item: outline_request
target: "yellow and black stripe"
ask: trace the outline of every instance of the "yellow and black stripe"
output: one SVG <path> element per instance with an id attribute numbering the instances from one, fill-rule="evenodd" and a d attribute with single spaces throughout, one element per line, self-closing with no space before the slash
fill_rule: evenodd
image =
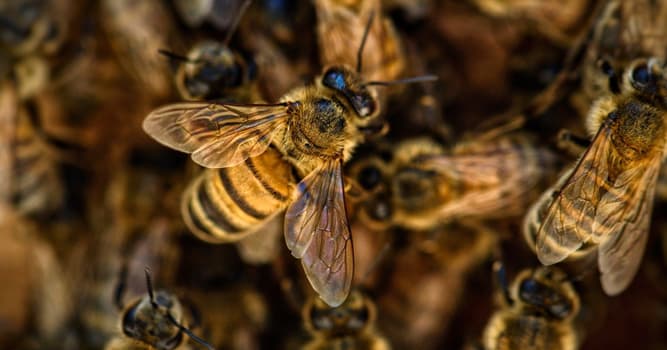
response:
<path id="1" fill-rule="evenodd" d="M 291 199 L 294 180 L 291 167 L 274 148 L 269 148 L 265 153 L 253 158 L 248 158 L 245 162 L 231 168 L 208 169 L 194 180 L 187 189 L 182 200 L 182 214 L 186 223 L 193 233 L 201 239 L 209 242 L 218 243 L 238 241 L 259 227 L 271 217 L 286 207 Z"/>

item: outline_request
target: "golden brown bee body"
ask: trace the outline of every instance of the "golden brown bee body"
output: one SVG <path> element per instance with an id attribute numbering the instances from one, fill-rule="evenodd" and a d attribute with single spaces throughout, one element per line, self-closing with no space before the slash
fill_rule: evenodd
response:
<path id="1" fill-rule="evenodd" d="M 505 304 L 491 316 L 484 332 L 483 339 L 484 349 L 489 350 L 531 349 L 538 350 L 555 349 L 564 350 L 574 350 L 578 348 L 580 340 L 574 322 L 579 313 L 580 307 L 580 299 L 570 282 L 566 280 L 567 276 L 562 270 L 551 268 L 539 268 L 533 270 L 527 269 L 521 272 L 514 280 L 508 292 L 509 299 L 501 298 Z"/>
<path id="2" fill-rule="evenodd" d="M 658 174 L 665 150 L 667 106 L 664 99 L 665 72 L 662 63 L 654 59 L 638 59 L 632 63 L 624 74 L 620 94 L 600 98 L 592 107 L 588 117 L 588 128 L 593 140 L 573 169 L 565 173 L 554 189 L 550 189 L 554 196 L 543 196 L 542 200 L 552 200 L 537 232 L 536 247 L 537 256 L 543 264 L 549 265 L 562 261 L 576 252 L 587 249 L 592 245 L 597 247 L 601 284 L 607 295 L 616 295 L 628 287 L 639 267 L 646 244 Z"/>
<path id="3" fill-rule="evenodd" d="M 458 218 L 473 217 L 489 219 L 522 215 L 535 196 L 534 188 L 554 170 L 556 157 L 545 148 L 536 147 L 527 137 L 504 137 L 493 140 L 477 143 L 459 144 L 450 153 L 435 142 L 425 139 L 412 139 L 397 145 L 393 152 L 393 160 L 384 167 L 388 181 L 384 200 L 388 213 L 384 219 L 374 209 L 363 211 L 361 216 L 372 223 L 389 219 L 395 225 L 417 230 L 428 230 L 441 224 Z"/>
<path id="4" fill-rule="evenodd" d="M 272 214 L 269 210 L 280 211 L 288 201 L 285 217 L 285 237 L 287 245 L 294 256 L 301 259 L 311 285 L 331 305 L 340 305 L 348 294 L 352 278 L 353 264 L 352 245 L 345 204 L 342 164 L 350 158 L 352 151 L 363 138 L 363 129 L 373 122 L 379 111 L 374 95 L 357 73 L 345 66 L 334 66 L 327 69 L 314 85 L 296 88 L 285 95 L 279 103 L 250 105 L 194 103 L 173 104 L 154 110 L 144 121 L 144 130 L 155 139 L 172 148 L 191 154 L 194 161 L 208 168 L 223 168 L 223 170 L 209 171 L 196 181 L 188 192 L 183 209 L 187 218 L 195 218 L 190 224 L 202 223 L 201 227 L 192 227 L 204 236 L 216 233 L 223 235 L 218 238 L 229 239 L 228 233 L 254 229 L 256 225 L 267 220 Z M 262 183 L 262 179 L 272 179 L 267 176 L 256 177 L 254 166 L 264 166 L 272 163 L 283 180 L 275 187 L 279 196 Z M 236 222 L 234 226 L 210 229 L 235 219 L 227 217 L 216 224 L 211 215 L 231 214 L 235 209 L 244 223 Z M 302 179 L 286 201 L 285 191 L 292 182 L 291 168 Z M 251 193 L 267 199 L 264 203 L 245 206 L 244 200 Z M 232 188 L 241 190 L 216 207 L 209 205 L 212 199 L 225 195 L 229 196 Z M 236 185 L 225 187 L 225 182 L 235 176 Z M 279 164 L 278 157 L 287 161 L 289 166 Z M 231 166 L 241 170 L 227 171 Z M 254 158 L 263 155 L 256 163 Z"/>
<path id="5" fill-rule="evenodd" d="M 252 57 L 232 50 L 224 44 L 216 41 L 204 41 L 195 45 L 188 53 L 187 60 L 180 63 L 175 78 L 177 88 L 182 97 L 187 100 L 220 100 L 251 101 L 257 99 L 256 84 L 252 84 L 255 78 L 256 66 Z"/>
<path id="6" fill-rule="evenodd" d="M 231 242 L 238 241 L 253 233 L 272 217 L 286 208 L 289 203 L 295 181 L 291 172 L 291 168 L 278 151 L 270 147 L 267 151 L 256 157 L 246 159 L 243 163 L 229 168 L 207 169 L 190 183 L 182 198 L 182 215 L 185 222 L 193 233 L 202 240 L 214 243 Z"/>
<path id="7" fill-rule="evenodd" d="M 327 305 L 320 299 L 312 298 L 307 302 L 302 311 L 305 326 L 314 338 L 301 348 L 305 350 L 337 350 L 350 349 L 387 350 L 391 348 L 387 340 L 376 331 L 375 324 L 377 313 L 374 303 L 365 295 L 355 289 L 343 304 L 334 308 Z"/>

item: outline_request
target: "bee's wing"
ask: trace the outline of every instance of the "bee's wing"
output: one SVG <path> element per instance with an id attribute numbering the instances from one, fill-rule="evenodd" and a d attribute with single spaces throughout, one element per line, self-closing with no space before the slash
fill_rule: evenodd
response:
<path id="1" fill-rule="evenodd" d="M 286 211 L 285 222 L 285 238 L 287 246 L 295 257 L 301 259 L 307 277 L 312 287 L 326 303 L 333 307 L 342 304 L 349 292 L 353 274 L 353 254 L 351 236 L 346 214 L 343 182 L 340 159 L 334 159 L 327 162 L 307 176 L 298 184 L 296 198 Z"/>
<path id="2" fill-rule="evenodd" d="M 271 134 L 287 114 L 287 108 L 285 104 L 264 105 L 240 105 L 201 103 L 193 102 L 172 104 L 158 108 L 149 114 L 142 124 L 146 133 L 161 143 L 171 148 L 188 153 L 192 153 L 192 158 L 196 163 L 209 168 L 218 168 L 234 166 L 249 158 L 260 154 L 265 151 L 271 141 Z"/>
<path id="3" fill-rule="evenodd" d="M 557 195 L 549 207 L 547 213 L 537 234 L 536 249 L 538 259 L 545 265 L 555 264 L 563 260 L 579 248 L 592 237 L 594 221 L 606 179 L 609 173 L 608 160 L 611 145 L 610 130 L 608 126 L 604 124 L 593 140 L 591 144 L 573 170 L 568 176 L 560 189 L 556 191 Z M 597 234 L 594 238 L 598 238 L 602 235 Z"/>
<path id="4" fill-rule="evenodd" d="M 610 191 L 603 195 L 598 207 L 594 227 L 610 233 L 600 244 L 598 256 L 598 263 L 601 274 L 601 282 L 603 289 L 607 295 L 616 295 L 625 290 L 634 277 L 639 267 L 646 246 L 652 210 L 653 199 L 661 162 L 660 155 L 649 161 L 646 167 L 635 167 L 621 174 Z"/>

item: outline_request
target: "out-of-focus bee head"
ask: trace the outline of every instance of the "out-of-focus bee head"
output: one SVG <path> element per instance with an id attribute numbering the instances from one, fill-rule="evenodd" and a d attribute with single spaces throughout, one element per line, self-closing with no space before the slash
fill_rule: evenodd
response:
<path id="1" fill-rule="evenodd" d="M 539 314 L 550 319 L 562 321 L 569 320 L 576 316 L 580 307 L 580 300 L 572 284 L 568 279 L 567 275 L 560 269 L 549 267 L 542 267 L 535 270 L 525 270 L 515 279 L 512 291 L 514 300 L 519 303 L 524 308 Z"/>
<path id="2" fill-rule="evenodd" d="M 654 58 L 648 59 L 637 59 L 630 63 L 623 76 L 623 83 L 621 89 L 622 92 L 632 93 L 637 95 L 641 98 L 645 98 L 662 106 L 667 106 L 667 80 L 665 76 L 665 64 L 662 60 Z"/>
<path id="3" fill-rule="evenodd" d="M 47 51 L 55 49 L 62 33 L 56 22 L 51 19 L 53 14 L 51 13 L 54 9 L 50 1 L 42 0 L 14 0 L 0 2 L 0 48 L 5 49 L 13 54 L 22 55 L 35 51 L 42 44 Z"/>
<path id="4" fill-rule="evenodd" d="M 362 293 L 356 290 L 351 292 L 346 301 L 340 306 L 333 308 L 327 305 L 324 301 L 319 298 L 314 297 L 304 306 L 303 315 L 306 327 L 311 333 L 324 335 L 327 337 L 333 337 L 353 335 L 358 334 L 366 330 L 372 324 L 376 314 L 375 308 L 368 298 L 364 297 Z"/>
<path id="5" fill-rule="evenodd" d="M 191 49 L 186 60 L 180 64 L 176 81 L 180 92 L 188 99 L 211 99 L 219 97 L 227 90 L 239 87 L 254 79 L 256 75 L 256 65 L 251 59 L 231 50 L 228 46 L 222 43 L 213 41 L 204 41 Z"/>
<path id="6" fill-rule="evenodd" d="M 169 319 L 172 318 L 180 323 L 183 313 L 182 306 L 176 297 L 167 292 L 159 290 L 155 293 L 153 301 L 148 294 L 129 306 L 124 313 L 122 319 L 122 330 L 125 335 L 132 338 L 154 346 L 158 349 L 172 349 L 179 345 L 183 341 L 184 333 Z"/>
<path id="7" fill-rule="evenodd" d="M 359 125 L 365 125 L 379 113 L 376 96 L 365 84 L 360 75 L 356 72 L 345 66 L 332 66 L 325 69 L 320 82 L 325 87 L 333 90 L 342 96 L 350 106 L 354 109 Z"/>
<path id="8" fill-rule="evenodd" d="M 425 159 L 434 155 L 440 154 L 444 151 L 441 146 L 434 141 L 426 138 L 418 138 L 405 141 L 396 146 L 391 189 L 397 209 L 410 213 L 419 212 L 420 216 L 424 210 L 435 208 L 444 200 L 448 199 L 448 186 L 443 186 L 446 180 L 438 172 L 423 165 Z"/>

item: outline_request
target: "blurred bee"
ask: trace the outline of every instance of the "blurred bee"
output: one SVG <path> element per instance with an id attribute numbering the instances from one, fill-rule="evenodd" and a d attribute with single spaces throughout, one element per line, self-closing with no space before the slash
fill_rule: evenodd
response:
<path id="1" fill-rule="evenodd" d="M 16 1 L 1 1 L 0 6 L 0 51 L 5 51 L 16 57 L 37 53 L 42 54 L 52 54 L 62 45 L 66 35 L 72 11 L 69 1 L 20 0 Z"/>
<path id="2" fill-rule="evenodd" d="M 163 51 L 160 52 L 180 61 L 175 78 L 175 82 L 181 97 L 187 100 L 217 100 L 250 101 L 258 99 L 257 87 L 254 83 L 257 67 L 252 57 L 239 51 L 230 49 L 229 44 L 240 19 L 250 2 L 245 0 L 244 6 L 240 8 L 235 24 L 228 30 L 226 38 L 221 42 L 207 40 L 199 43 L 190 49 L 187 58 Z"/>
<path id="3" fill-rule="evenodd" d="M 621 90 L 620 77 L 616 76 L 610 76 L 611 73 L 621 71 L 636 58 L 643 57 L 664 57 L 667 52 L 667 47 L 664 34 L 667 30 L 667 2 L 661 1 L 643 0 L 631 1 L 611 0 L 605 2 L 597 19 L 581 65 L 582 83 L 582 93 L 573 96 L 574 103 L 580 111 L 582 115 L 586 115 L 592 103 L 597 99 L 611 93 L 617 93 Z"/>
<path id="4" fill-rule="evenodd" d="M 256 77 L 256 65 L 251 56 L 229 49 L 226 42 L 204 41 L 194 46 L 190 51 L 187 56 L 180 59 L 182 61 L 179 65 L 175 78 L 176 85 L 181 97 L 187 100 L 227 100 L 232 99 L 238 101 L 251 100 L 257 96 L 256 87 L 253 83 Z"/>
<path id="5" fill-rule="evenodd" d="M 64 198 L 64 189 L 55 157 L 45 138 L 36 127 L 35 121 L 38 116 L 32 115 L 36 111 L 29 109 L 30 105 L 19 102 L 17 90 L 12 82 L 7 79 L 0 87 L 0 119 L 3 123 L 4 136 L 2 140 L 2 157 L 0 165 L 1 184 L 0 197 L 6 203 L 10 203 L 22 214 L 32 216 L 41 216 L 52 213 L 60 207 Z"/>
<path id="6" fill-rule="evenodd" d="M 498 234 L 477 222 L 456 222 L 439 227 L 433 232 L 410 232 L 409 243 L 393 257 L 389 271 L 387 281 L 380 285 L 377 301 L 379 309 L 378 328 L 385 333 L 393 346 L 402 349 L 418 348 L 423 349 L 442 349 L 441 337 L 449 329 L 455 314 L 466 294 L 467 280 L 471 272 L 482 264 L 491 254 L 497 243 Z"/>
<path id="7" fill-rule="evenodd" d="M 211 345 L 195 335 L 187 328 L 191 322 L 192 316 L 176 296 L 161 289 L 154 293 L 148 268 L 146 272 L 147 296 L 141 297 L 126 305 L 121 314 L 121 335 L 110 340 L 105 347 L 106 350 L 127 350 L 131 349 L 164 350 L 191 349 L 188 345 L 186 336 L 208 349 L 214 349 Z M 122 298 L 122 290 L 120 294 Z"/>
<path id="8" fill-rule="evenodd" d="M 556 268 L 544 267 L 523 270 L 516 278 L 509 289 L 505 282 L 504 275 L 504 269 L 495 263 L 494 267 L 498 276 L 502 294 L 500 298 L 502 306 L 491 317 L 486 326 L 483 337 L 484 349 L 549 349 L 574 350 L 578 348 L 580 343 L 580 337 L 575 322 L 580 310 L 580 299 L 571 282 L 567 280 L 567 275 L 561 270 Z"/>
<path id="9" fill-rule="evenodd" d="M 159 0 L 146 0 L 142 1 L 124 0 L 105 0 L 100 3 L 100 17 L 109 41 L 117 59 L 125 70 L 152 96 L 158 99 L 164 99 L 171 93 L 170 70 L 169 64 L 158 55 L 159 49 L 176 46 L 169 41 L 174 40 L 176 30 L 174 21 L 164 3 Z"/>
<path id="10" fill-rule="evenodd" d="M 475 217 L 488 219 L 522 215 L 534 197 L 535 188 L 554 171 L 556 157 L 548 150 L 534 145 L 529 138 L 522 136 L 507 136 L 488 141 L 461 143 L 448 153 L 442 146 L 428 139 L 413 139 L 399 143 L 392 152 L 392 159 L 388 164 L 376 159 L 362 162 L 351 171 L 353 177 L 367 190 L 378 192 L 360 212 L 361 219 L 375 226 L 390 224 L 416 230 L 427 230 L 457 218 Z M 389 179 L 385 184 L 380 181 L 382 177 Z"/>
<path id="11" fill-rule="evenodd" d="M 667 110 L 664 87 L 666 79 L 663 63 L 655 59 L 636 59 L 622 75 L 620 93 L 599 99 L 589 111 L 587 129 L 593 138 L 590 145 L 575 166 L 564 174 L 555 186 L 547 191 L 552 195 L 544 195 L 531 212 L 535 213 L 546 207 L 546 201 L 551 201 L 545 214 L 531 216 L 540 222 L 531 225 L 540 227 L 536 237 L 536 250 L 539 260 L 546 265 L 554 264 L 567 258 L 576 252 L 589 249 L 591 245 L 596 246 L 603 290 L 609 295 L 615 295 L 625 290 L 634 277 L 641 262 L 647 239 L 657 179 L 665 147 L 665 114 Z"/>
<path id="12" fill-rule="evenodd" d="M 18 213 L 4 203 L 0 203 L 0 266 L 0 277 L 4 281 L 13 281 L 0 286 L 0 325 L 0 344 L 7 348 L 67 348 L 66 341 L 71 334 L 66 330 L 74 310 L 72 300 L 69 280 L 55 251 L 46 241 L 40 238 L 37 226 L 21 217 Z M 8 346 L 14 342 L 33 346 Z"/>
<path id="13" fill-rule="evenodd" d="M 142 124 L 146 133 L 164 145 L 191 154 L 194 161 L 207 168 L 221 168 L 206 171 L 191 184 L 184 197 L 183 214 L 187 225 L 201 237 L 214 241 L 235 241 L 245 236 L 285 208 L 285 240 L 293 256 L 301 260 L 310 284 L 330 306 L 342 304 L 349 292 L 353 271 L 353 257 L 351 237 L 346 213 L 342 164 L 350 159 L 353 148 L 363 140 L 364 132 L 375 120 L 379 112 L 374 92 L 367 87 L 387 82 L 366 82 L 360 77 L 361 64 L 356 72 L 345 65 L 327 67 L 315 84 L 296 88 L 283 96 L 277 104 L 229 104 L 183 103 L 164 106 L 149 114 Z M 409 82 L 434 80 L 428 76 L 393 82 Z M 293 194 L 294 172 L 301 178 Z M 363 40 L 359 51 L 363 51 Z"/>
<path id="14" fill-rule="evenodd" d="M 342 64 L 353 66 L 359 62 L 359 58 L 354 51 L 350 49 L 350 42 L 360 42 L 367 32 L 367 40 L 365 49 L 368 53 L 365 57 L 367 63 L 361 72 L 364 77 L 369 80 L 395 80 L 405 71 L 406 59 L 399 36 L 390 19 L 382 17 L 382 9 L 380 0 L 355 0 L 351 1 L 333 0 L 318 0 L 314 2 L 318 20 L 317 29 L 320 57 L 323 65 Z M 375 15 L 379 16 L 378 20 L 368 22 L 368 18 Z M 364 28 L 367 23 L 372 26 L 368 29 Z M 357 55 L 361 55 L 364 51 L 360 51 Z"/>
<path id="15" fill-rule="evenodd" d="M 311 298 L 304 306 L 302 312 L 305 327 L 312 336 L 312 340 L 303 346 L 303 350 L 336 349 L 363 349 L 382 350 L 391 348 L 387 340 L 374 328 L 377 315 L 376 307 L 369 297 L 358 290 L 353 290 L 346 301 L 338 307 L 330 307 L 318 298 Z"/>
<path id="16" fill-rule="evenodd" d="M 554 42 L 563 45 L 570 45 L 579 33 L 578 29 L 583 28 L 587 17 L 590 13 L 595 1 L 589 0 L 582 1 L 576 0 L 564 1 L 489 0 L 473 0 L 472 2 L 481 10 L 488 15 L 495 17 L 507 19 L 520 20 L 527 24 L 530 29 L 535 30 Z"/>
<path id="17" fill-rule="evenodd" d="M 198 27 L 205 23 L 209 23 L 219 30 L 229 30 L 234 27 L 238 19 L 237 13 L 243 12 L 243 8 L 247 7 L 252 0 L 174 0 L 174 5 L 182 20 L 190 27 Z"/>

